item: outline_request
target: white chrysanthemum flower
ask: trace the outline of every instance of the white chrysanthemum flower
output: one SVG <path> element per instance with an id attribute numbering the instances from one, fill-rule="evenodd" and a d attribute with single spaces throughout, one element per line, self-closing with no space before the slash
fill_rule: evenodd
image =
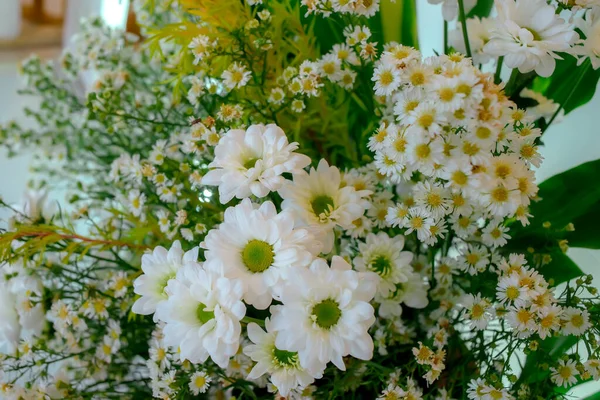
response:
<path id="1" fill-rule="evenodd" d="M 560 57 L 555 53 L 569 51 L 571 46 L 579 37 L 569 24 L 556 14 L 555 7 L 547 4 L 546 0 L 496 0 L 496 6 L 498 13 L 496 20 L 496 26 L 492 33 L 491 40 L 483 47 L 486 53 L 495 56 L 504 56 L 505 64 L 511 68 L 518 68 L 521 73 L 526 73 L 534 70 L 540 76 L 547 77 L 551 75 L 555 68 L 556 63 L 555 59 Z"/>
<path id="2" fill-rule="evenodd" d="M 271 191 L 277 191 L 286 180 L 280 175 L 284 173 L 300 174 L 303 168 L 310 164 L 310 157 L 293 152 L 299 147 L 297 143 L 289 143 L 283 130 L 274 124 L 268 125 L 252 125 L 246 131 L 238 129 L 227 132 L 220 140 L 215 149 L 215 159 L 208 165 L 211 170 L 202 179 L 202 184 L 219 186 L 220 201 L 224 205 L 234 197 L 241 199 L 251 196 L 264 197 Z"/>
<path id="3" fill-rule="evenodd" d="M 580 56 L 578 60 L 578 65 L 582 64 L 588 57 L 594 70 L 600 68 L 600 3 L 597 6 L 587 11 L 585 15 L 585 19 L 581 18 L 576 18 L 575 26 L 580 29 L 585 37 L 585 39 L 581 39 L 577 44 L 580 44 L 571 49 L 572 54 Z"/>
<path id="4" fill-rule="evenodd" d="M 384 231 L 377 234 L 369 233 L 366 238 L 366 242 L 359 242 L 358 246 L 359 254 L 353 261 L 354 267 L 359 271 L 371 271 L 377 274 L 379 278 L 378 289 L 378 294 L 385 297 L 396 289 L 397 284 L 407 281 L 409 274 L 412 270 L 410 264 L 414 255 L 408 251 L 402 251 L 404 244 L 404 237 L 400 235 L 390 238 Z"/>
<path id="5" fill-rule="evenodd" d="M 241 330 L 240 320 L 245 316 L 246 308 L 241 299 L 243 292 L 243 287 L 240 281 L 223 277 L 212 271 L 206 270 L 197 263 L 184 265 L 178 272 L 176 278 L 169 281 L 166 290 L 168 297 L 167 301 L 159 305 L 161 318 L 166 323 L 163 330 L 165 343 L 175 349 L 179 349 L 181 361 L 188 360 L 193 363 L 204 363 L 209 356 L 219 367 L 226 368 L 230 358 L 238 352 Z"/>
<path id="6" fill-rule="evenodd" d="M 334 256 L 330 268 L 325 260 L 321 259 L 314 260 L 309 269 L 295 269 L 293 278 L 289 280 L 287 285 L 281 287 L 279 299 L 283 304 L 271 307 L 273 329 L 277 332 L 276 344 L 277 348 L 297 352 L 303 368 L 313 371 L 322 370 L 330 360 L 340 369 L 345 370 L 343 358 L 349 355 L 366 361 L 372 357 L 374 344 L 368 330 L 375 320 L 373 307 L 369 303 L 376 292 L 376 279 L 369 273 L 352 271 L 351 266 L 339 256 Z"/>
<path id="7" fill-rule="evenodd" d="M 179 241 L 175 241 L 168 252 L 163 246 L 157 246 L 152 253 L 143 255 L 141 268 L 144 273 L 134 281 L 134 292 L 141 296 L 133 305 L 132 312 L 143 315 L 148 315 L 156 312 L 158 305 L 167 300 L 167 293 L 165 292 L 168 282 L 176 276 L 177 272 L 182 266 L 196 263 L 198 256 L 198 247 L 184 253 Z M 159 315 L 155 313 L 154 320 L 160 319 Z"/>
<path id="8" fill-rule="evenodd" d="M 247 329 L 249 338 L 254 344 L 247 345 L 244 349 L 244 353 L 252 359 L 256 363 L 246 378 L 252 380 L 257 379 L 266 373 L 270 375 L 270 380 L 277 389 L 280 395 L 286 397 L 293 390 L 298 389 L 302 389 L 313 383 L 315 378 L 321 378 L 323 370 L 307 372 L 300 364 L 298 353 L 279 349 L 275 346 L 276 335 L 273 331 L 272 324 L 268 317 L 265 322 L 266 332 L 254 323 L 249 323 Z"/>
<path id="9" fill-rule="evenodd" d="M 448 21 L 452 21 L 458 17 L 459 13 L 459 5 L 457 0 L 427 0 L 431 4 L 438 4 L 442 3 L 442 13 L 444 20 Z M 475 0 L 465 0 L 464 3 L 465 13 L 467 13 L 476 5 L 477 1 Z"/>
<path id="10" fill-rule="evenodd" d="M 242 203 L 225 211 L 223 224 L 209 232 L 201 246 L 208 250 L 205 252 L 206 262 L 205 267 L 223 273 L 226 277 L 241 279 L 244 288 L 243 300 L 259 309 L 266 309 L 271 304 L 273 288 L 281 281 L 288 278 L 289 269 L 308 266 L 320 250 L 320 245 L 306 229 L 294 229 L 294 217 L 290 212 L 284 211 L 278 214 L 273 203 L 268 201 L 259 206 L 252 204 L 249 199 L 244 199 Z"/>
<path id="11" fill-rule="evenodd" d="M 476 17 L 467 19 L 467 29 L 473 62 L 475 64 L 485 64 L 491 60 L 491 56 L 483 51 L 485 44 L 490 41 L 491 31 L 494 25 L 492 18 L 478 18 Z M 458 23 L 456 29 L 450 32 L 449 37 L 449 41 L 450 45 L 460 52 L 464 54 L 466 53 L 464 38 L 462 31 L 462 24 Z"/>
<path id="12" fill-rule="evenodd" d="M 371 205 L 365 198 L 372 193 L 366 189 L 358 191 L 349 186 L 341 187 L 342 181 L 339 169 L 330 165 L 322 158 L 316 170 L 312 167 L 309 174 L 299 174 L 294 176 L 293 182 L 288 182 L 278 191 L 283 199 L 282 209 L 292 211 L 298 224 L 307 226 L 322 235 L 323 247 L 323 252 L 327 253 L 332 249 L 334 237 L 333 227 L 339 226 L 345 229 L 353 229 L 352 222 L 360 218 Z"/>
<path id="13" fill-rule="evenodd" d="M 7 354 L 12 355 L 17 348 L 20 340 L 29 340 L 41 333 L 46 322 L 45 313 L 41 301 L 34 305 L 31 298 L 39 299 L 43 291 L 42 283 L 39 278 L 33 275 L 29 276 L 22 275 L 13 278 L 10 282 L 2 282 L 0 279 L 0 354 Z"/>
<path id="14" fill-rule="evenodd" d="M 12 355 L 17 348 L 20 336 L 21 327 L 19 321 L 19 317 L 15 307 L 17 301 L 16 297 L 11 291 L 7 283 L 2 282 L 0 285 L 0 354 L 5 354 Z"/>

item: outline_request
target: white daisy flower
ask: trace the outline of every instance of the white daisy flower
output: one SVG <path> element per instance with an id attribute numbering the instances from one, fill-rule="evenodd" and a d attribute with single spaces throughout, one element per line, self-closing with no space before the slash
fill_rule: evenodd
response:
<path id="1" fill-rule="evenodd" d="M 400 83 L 400 73 L 397 68 L 393 65 L 389 65 L 384 63 L 379 63 L 376 67 L 372 79 L 375 83 L 374 89 L 377 96 L 387 96 L 391 94 L 399 87 Z"/>
<path id="2" fill-rule="evenodd" d="M 558 366 L 550 368 L 551 374 L 551 379 L 556 385 L 565 387 L 566 388 L 573 385 L 577 382 L 577 377 L 579 373 L 577 369 L 575 361 L 571 360 L 565 361 L 561 359 L 558 362 Z"/>
<path id="3" fill-rule="evenodd" d="M 391 238 L 384 232 L 380 232 L 376 234 L 372 233 L 368 234 L 365 242 L 359 242 L 358 246 L 359 254 L 352 262 L 357 271 L 370 271 L 376 273 L 379 278 L 378 287 L 378 295 L 385 297 L 396 289 L 397 284 L 408 281 L 409 274 L 412 270 L 411 263 L 413 256 L 411 252 L 405 251 L 401 251 L 404 246 L 404 237 L 400 235 Z"/>
<path id="4" fill-rule="evenodd" d="M 562 331 L 564 334 L 580 336 L 587 332 L 587 331 L 591 326 L 589 319 L 589 313 L 587 310 L 574 307 L 567 307 L 563 309 L 563 313 L 561 317 L 563 326 L 562 327 Z"/>
<path id="5" fill-rule="evenodd" d="M 206 259 L 205 267 L 219 272 L 230 278 L 240 279 L 244 288 L 243 300 L 259 309 L 266 309 L 271 304 L 273 288 L 281 281 L 288 278 L 289 269 L 308 266 L 320 250 L 320 245 L 306 229 L 294 229 L 294 217 L 288 210 L 278 214 L 273 203 L 268 201 L 259 206 L 252 204 L 249 199 L 244 199 L 240 205 L 226 209 L 223 223 L 209 232 L 201 246 L 206 249 L 205 255 Z"/>
<path id="6" fill-rule="evenodd" d="M 493 309 L 489 300 L 485 298 L 482 298 L 480 294 L 475 295 L 467 294 L 462 298 L 461 303 L 464 308 L 468 311 L 467 318 L 470 322 L 471 329 L 484 330 L 487 326 L 494 316 Z"/>
<path id="7" fill-rule="evenodd" d="M 231 130 L 222 137 L 215 149 L 215 159 L 208 165 L 211 170 L 202 179 L 203 184 L 208 185 L 219 186 L 220 201 L 224 205 L 234 197 L 241 199 L 253 195 L 259 197 L 265 197 L 269 192 L 278 190 L 286 180 L 281 175 L 285 173 L 300 174 L 303 168 L 310 164 L 310 157 L 293 152 L 299 147 L 297 143 L 289 143 L 283 130 L 274 124 L 268 125 L 252 125 L 246 131 L 238 129 Z"/>
<path id="8" fill-rule="evenodd" d="M 191 375 L 189 385 L 188 385 L 193 395 L 197 396 L 201 393 L 205 393 L 209 387 L 212 380 L 210 376 L 209 377 L 205 371 L 200 371 Z"/>
<path id="9" fill-rule="evenodd" d="M 243 292 L 243 287 L 241 281 L 223 277 L 214 272 L 204 269 L 197 263 L 184 265 L 178 272 L 176 278 L 169 281 L 166 290 L 168 297 L 167 301 L 159 305 L 161 318 L 165 323 L 163 330 L 165 343 L 174 349 L 179 351 L 181 361 L 188 360 L 193 363 L 204 363 L 209 356 L 220 367 L 225 368 L 229 362 L 229 358 L 238 352 L 241 330 L 240 320 L 245 316 L 246 308 L 241 299 Z"/>
<path id="10" fill-rule="evenodd" d="M 273 331 L 272 323 L 268 317 L 265 321 L 266 332 L 254 323 L 250 323 L 247 328 L 249 340 L 253 343 L 246 346 L 243 351 L 248 356 L 256 363 L 246 378 L 252 380 L 260 378 L 263 374 L 269 374 L 271 383 L 275 386 L 281 396 L 286 397 L 293 390 L 302 389 L 313 383 L 315 379 L 322 376 L 322 370 L 308 372 L 300 364 L 298 353 L 279 349 L 275 346 L 276 335 Z"/>
<path id="11" fill-rule="evenodd" d="M 375 320 L 373 307 L 369 303 L 375 294 L 376 281 L 371 273 L 352 271 L 351 266 L 339 256 L 333 256 L 330 269 L 325 260 L 321 259 L 314 260 L 309 269 L 295 269 L 293 278 L 289 280 L 287 285 L 281 287 L 279 298 L 281 305 L 271 307 L 273 329 L 277 332 L 276 345 L 279 349 L 298 352 L 301 366 L 307 370 L 316 371 L 323 369 L 330 360 L 340 369 L 345 370 L 343 357 L 350 355 L 358 359 L 367 360 L 372 357 L 374 345 L 368 330 Z"/>
<path id="12" fill-rule="evenodd" d="M 157 312 L 157 306 L 167 300 L 167 295 L 165 290 L 169 281 L 175 277 L 179 269 L 185 265 L 195 265 L 198 257 L 198 247 L 184 253 L 179 241 L 175 241 L 168 252 L 163 246 L 157 246 L 151 253 L 143 255 L 141 268 L 144 273 L 134 281 L 134 292 L 141 296 L 133 305 L 132 312 L 143 315 L 148 315 Z M 155 313 L 154 320 L 159 320 L 159 315 Z"/>
<path id="13" fill-rule="evenodd" d="M 502 276 L 499 280 L 496 290 L 496 296 L 499 302 L 503 304 L 522 306 L 526 304 L 529 299 L 527 292 L 527 288 L 522 286 L 520 282 L 520 276 L 514 272 L 509 275 Z"/>
<path id="14" fill-rule="evenodd" d="M 341 187 L 342 181 L 339 169 L 330 165 L 323 158 L 319 163 L 317 169 L 311 168 L 310 173 L 298 174 L 294 176 L 293 182 L 288 182 L 278 191 L 283 199 L 282 209 L 293 212 L 296 222 L 318 232 L 323 243 L 323 252 L 328 253 L 332 249 L 334 237 L 333 227 L 339 226 L 345 229 L 353 229 L 352 222 L 360 218 L 371 205 L 365 198 L 372 193 L 368 190 L 356 190 L 350 186 Z"/>
<path id="15" fill-rule="evenodd" d="M 237 88 L 241 88 L 245 86 L 249 81 L 251 77 L 252 73 L 247 70 L 245 66 L 234 62 L 231 66 L 222 73 L 223 84 L 230 90 Z"/>

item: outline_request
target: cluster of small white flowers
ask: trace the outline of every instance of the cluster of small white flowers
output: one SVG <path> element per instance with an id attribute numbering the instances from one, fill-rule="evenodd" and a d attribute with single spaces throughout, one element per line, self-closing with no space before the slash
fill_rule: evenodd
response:
<path id="1" fill-rule="evenodd" d="M 302 0 L 302 5 L 307 7 L 306 15 L 314 14 L 318 14 L 328 18 L 332 13 L 351 14 L 361 16 L 371 17 L 379 11 L 379 0 Z"/>
<path id="2" fill-rule="evenodd" d="M 554 294 L 554 290 L 548 283 L 541 274 L 527 266 L 523 255 L 511 254 L 508 259 L 502 259 L 498 264 L 499 279 L 496 289 L 496 299 L 487 298 L 479 294 L 467 294 L 460 300 L 460 304 L 466 312 L 465 316 L 472 330 L 485 330 L 491 321 L 498 319 L 504 319 L 518 338 L 525 338 L 537 334 L 541 339 L 558 334 L 580 336 L 586 333 L 591 326 L 588 309 L 584 308 L 561 306 Z"/>
<path id="3" fill-rule="evenodd" d="M 600 5 L 597 1 L 577 0 L 562 0 L 555 2 L 548 2 L 544 0 L 497 0 L 495 4 L 496 16 L 489 18 L 470 18 L 466 20 L 469 43 L 474 62 L 478 64 L 484 64 L 498 57 L 504 57 L 505 66 L 516 68 L 523 74 L 534 70 L 539 76 L 548 77 L 555 71 L 556 59 L 562 59 L 558 53 L 567 53 L 577 57 L 579 65 L 589 58 L 594 69 L 600 68 L 600 61 L 597 50 L 599 41 L 600 17 Z M 450 44 L 459 51 L 466 53 L 466 48 L 462 31 L 462 24 L 457 23 L 454 31 L 450 33 Z M 456 19 L 457 0 L 429 0 L 430 3 L 443 1 L 444 5 L 443 13 L 447 20 Z M 464 1 L 468 12 L 470 2 Z M 559 12 L 566 9 L 570 11 Z M 581 32 L 582 37 L 576 30 Z"/>
<path id="4" fill-rule="evenodd" d="M 372 192 L 343 185 L 340 171 L 321 160 L 317 169 L 303 170 L 310 161 L 307 157 L 293 152 L 298 145 L 288 143 L 284 132 L 275 125 L 254 125 L 245 130 L 232 130 L 223 135 L 215 149 L 215 159 L 202 182 L 219 186 L 220 199 L 224 204 L 234 197 L 242 199 L 241 203 L 225 210 L 223 223 L 211 230 L 200 245 L 204 250 L 204 263 L 198 262 L 198 247 L 184 253 L 178 241 L 169 250 L 159 247 L 142 258 L 143 274 L 134 282 L 135 292 L 141 296 L 133 306 L 133 311 L 140 314 L 154 314 L 154 320 L 163 323 L 164 343 L 176 352 L 182 362 L 203 363 L 210 357 L 220 367 L 238 371 L 232 363 L 238 366 L 249 362 L 237 359 L 244 326 L 252 343 L 244 347 L 244 355 L 257 363 L 241 376 L 255 380 L 267 374 L 282 396 L 305 388 L 322 375 L 329 361 L 344 371 L 343 357 L 350 356 L 365 360 L 372 357 L 373 341 L 368 332 L 375 319 L 371 302 L 377 289 L 377 276 L 366 267 L 357 272 L 341 257 L 333 256 L 330 264 L 317 255 L 331 251 L 335 228 L 350 229 L 353 221 L 362 217 L 370 204 L 365 198 Z M 270 200 L 256 205 L 249 197 L 261 198 L 276 190 L 283 199 L 280 213 Z M 390 246 L 390 256 L 398 269 L 405 268 L 410 259 L 410 253 L 395 254 Z M 269 308 L 269 318 L 257 320 L 246 315 Z M 399 269 L 389 280 L 393 285 L 409 278 Z M 293 180 L 284 179 L 282 173 L 290 173 Z M 164 381 L 162 371 L 155 380 Z M 265 333 L 255 321 L 267 328 Z M 279 305 L 270 305 L 274 299 Z"/>
<path id="5" fill-rule="evenodd" d="M 321 95 L 326 80 L 349 91 L 353 89 L 357 74 L 354 69 L 362 62 L 371 62 L 376 54 L 376 43 L 368 41 L 372 34 L 369 28 L 365 26 L 348 26 L 344 31 L 345 43 L 336 44 L 329 52 L 315 61 L 305 60 L 297 67 L 287 67 L 276 81 L 278 86 L 271 89 L 268 101 L 273 104 L 281 104 L 288 98 L 290 102 L 290 107 L 292 111 L 299 113 L 305 109 L 307 100 L 312 97 L 317 97 Z"/>
<path id="6" fill-rule="evenodd" d="M 423 390 L 418 385 L 416 381 L 411 378 L 407 378 L 405 383 L 400 382 L 400 372 L 393 372 L 389 377 L 387 386 L 376 400 L 400 399 L 423 400 Z"/>
<path id="7" fill-rule="evenodd" d="M 478 400 L 498 399 L 499 400 L 513 400 L 516 398 L 505 388 L 501 387 L 497 387 L 488 383 L 484 380 L 480 378 L 476 378 L 471 380 L 468 385 L 467 394 L 469 399 Z"/>
<path id="8" fill-rule="evenodd" d="M 400 46 L 403 50 L 395 53 L 385 51 L 376 65 L 374 76 L 376 93 L 387 96 L 387 108 L 393 108 L 395 121 L 384 122 L 369 142 L 369 148 L 375 152 L 375 164 L 380 172 L 396 183 L 410 181 L 401 196 L 404 200 L 388 210 L 387 220 L 390 225 L 404 228 L 408 234 L 414 231 L 421 242 L 432 244 L 445 237 L 449 225 L 459 238 L 467 238 L 476 230 L 478 221 L 487 221 L 483 241 L 491 247 L 502 246 L 507 240 L 506 229 L 502 225 L 504 218 L 515 217 L 527 224 L 527 207 L 537 192 L 531 165 L 538 166 L 542 158 L 537 152 L 535 141 L 541 134 L 522 111 L 515 108 L 489 76 L 481 72 L 460 55 L 432 57 L 422 60 L 419 52 L 411 48 Z"/>
<path id="9" fill-rule="evenodd" d="M 33 275 L 28 276 L 22 266 L 5 264 L 0 266 L 0 322 L 0 354 L 11 355 L 15 354 L 21 341 L 30 341 L 40 334 L 44 326 L 45 312 L 41 299 L 43 289 L 41 281 Z M 11 275 L 11 279 L 7 280 L 7 275 Z"/>

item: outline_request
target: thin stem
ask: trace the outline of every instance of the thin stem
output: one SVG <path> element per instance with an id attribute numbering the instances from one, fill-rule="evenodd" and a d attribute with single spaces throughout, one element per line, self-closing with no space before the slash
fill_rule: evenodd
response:
<path id="1" fill-rule="evenodd" d="M 494 76 L 494 82 L 495 84 L 499 84 L 501 81 L 501 74 L 504 58 L 504 56 L 501 56 L 498 58 L 496 70 Z"/>
<path id="2" fill-rule="evenodd" d="M 559 114 L 561 110 L 563 110 L 569 102 L 582 81 L 587 72 L 588 69 L 591 64 L 588 59 L 585 64 L 582 71 L 578 75 L 577 81 L 572 87 L 570 92 L 568 96 L 562 104 L 560 104 L 558 108 L 551 118 L 546 127 L 546 131 L 551 124 L 552 124 Z"/>
<path id="3" fill-rule="evenodd" d="M 444 54 L 446 54 L 447 55 L 449 50 L 448 41 L 448 23 L 445 19 L 443 25 L 444 33 Z"/>
<path id="4" fill-rule="evenodd" d="M 460 22 L 461 22 L 464 41 L 466 52 L 467 57 L 472 57 L 471 49 L 468 34 L 466 20 L 466 15 L 464 5 L 464 0 L 458 0 L 459 10 Z"/>

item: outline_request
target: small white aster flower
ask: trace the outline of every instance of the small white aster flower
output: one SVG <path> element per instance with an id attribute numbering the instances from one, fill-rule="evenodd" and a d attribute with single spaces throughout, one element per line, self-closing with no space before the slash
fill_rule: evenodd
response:
<path id="1" fill-rule="evenodd" d="M 587 310 L 574 307 L 564 307 L 563 313 L 561 317 L 563 326 L 561 331 L 565 334 L 580 336 L 587 332 L 591 325 L 589 318 L 589 313 Z"/>
<path id="2" fill-rule="evenodd" d="M 577 377 L 579 374 L 578 370 L 577 370 L 575 361 L 571 360 L 565 361 L 561 359 L 556 367 L 550 368 L 551 374 L 551 379 L 556 385 L 565 387 L 566 388 L 573 385 L 577 382 Z"/>
<path id="3" fill-rule="evenodd" d="M 237 88 L 241 88 L 245 86 L 249 81 L 251 77 L 252 73 L 247 70 L 245 66 L 234 62 L 229 68 L 222 73 L 223 84 L 230 90 Z"/>
<path id="4" fill-rule="evenodd" d="M 190 378 L 189 387 L 193 395 L 197 396 L 201 393 L 205 393 L 208 389 L 212 380 L 210 376 L 209 377 L 205 371 L 200 371 L 193 374 Z"/>

